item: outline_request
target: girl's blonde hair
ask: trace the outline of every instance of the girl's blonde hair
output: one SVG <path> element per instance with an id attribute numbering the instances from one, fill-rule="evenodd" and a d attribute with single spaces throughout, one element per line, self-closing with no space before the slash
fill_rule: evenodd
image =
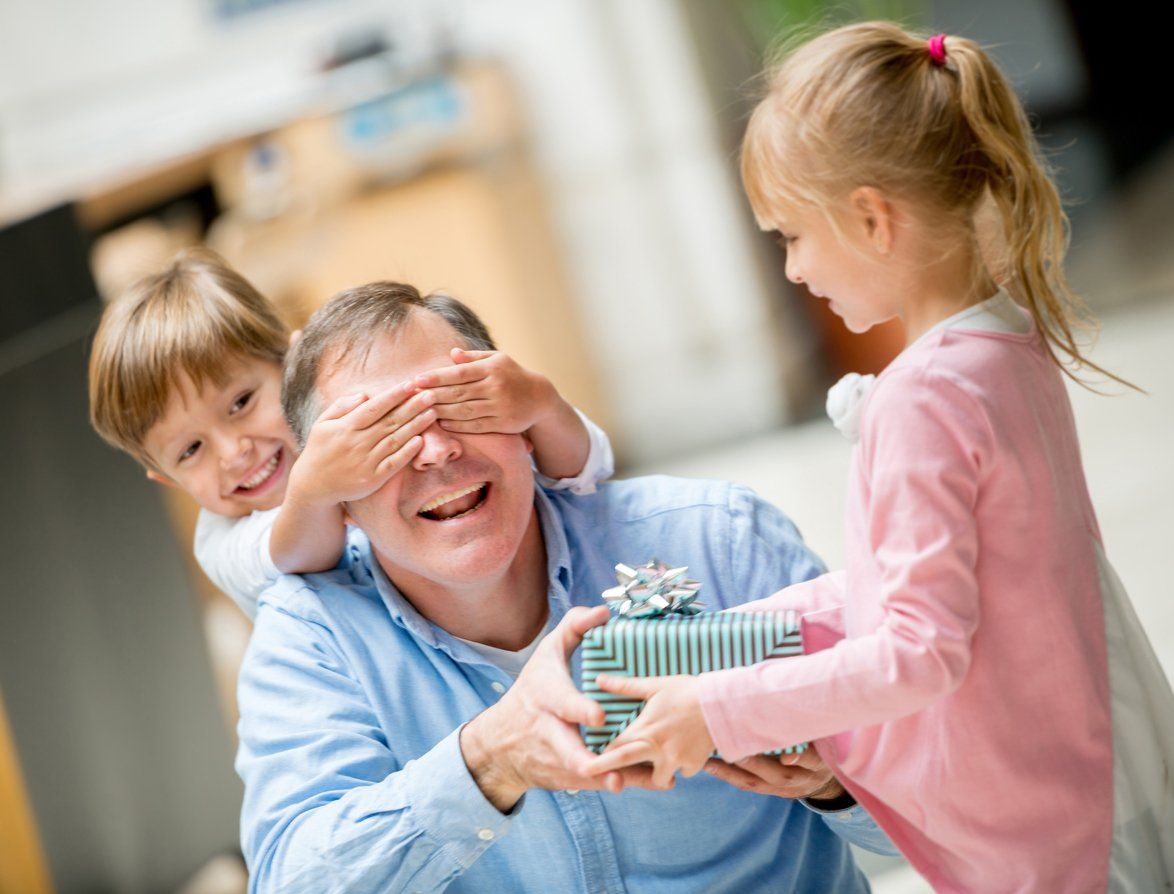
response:
<path id="1" fill-rule="evenodd" d="M 975 42 L 952 35 L 944 40 L 944 65 L 930 55 L 926 37 L 914 36 L 892 23 L 872 22 L 844 26 L 815 37 L 785 55 L 769 76 L 769 92 L 752 113 L 741 151 L 742 179 L 758 221 L 769 223 L 775 210 L 786 207 L 831 208 L 857 186 L 871 185 L 911 201 L 946 234 L 955 234 L 960 223 L 974 241 L 978 262 L 1032 314 L 1050 356 L 1072 379 L 1082 366 L 1127 384 L 1083 356 L 1077 335 L 1095 325 L 1086 307 L 1068 286 L 1062 267 L 1068 241 L 1068 220 L 1048 166 L 1035 139 L 1024 110 L 999 68 Z"/>
<path id="2" fill-rule="evenodd" d="M 138 281 L 106 308 L 93 341 L 89 367 L 90 416 L 93 427 L 107 442 L 129 453 L 150 469 L 155 466 L 143 445 L 150 428 L 162 417 L 171 395 L 184 375 L 199 389 L 207 382 L 224 385 L 232 361 L 255 357 L 281 365 L 290 336 L 271 304 L 245 279 L 208 248 L 193 248 L 182 251 L 164 270 Z"/>

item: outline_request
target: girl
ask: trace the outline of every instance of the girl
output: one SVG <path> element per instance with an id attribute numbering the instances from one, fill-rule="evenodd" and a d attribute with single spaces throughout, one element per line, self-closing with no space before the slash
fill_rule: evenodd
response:
<path id="1" fill-rule="evenodd" d="M 1067 221 L 1019 102 L 998 69 L 975 43 L 959 37 L 914 38 L 890 23 L 867 23 L 833 30 L 803 45 L 781 67 L 749 124 L 741 158 L 745 186 L 761 227 L 778 230 L 787 250 L 787 276 L 825 299 L 855 333 L 898 315 L 907 329 L 907 348 L 868 388 L 859 380 L 840 389 L 842 429 L 858 424 L 847 519 L 848 567 L 750 605 L 751 610 L 797 609 L 805 614 L 805 656 L 691 677 L 599 680 L 603 688 L 649 700 L 642 715 L 595 764 L 599 772 L 651 760 L 659 777 L 699 771 L 715 747 L 728 761 L 808 740 L 924 876 L 940 891 L 1162 891 L 1174 880 L 1174 696 L 1105 556 L 1083 474 L 1061 363 L 1105 372 L 1084 357 L 1074 334 L 1082 312 L 1062 273 Z M 819 652 L 819 631 L 839 628 L 842 640 Z"/>

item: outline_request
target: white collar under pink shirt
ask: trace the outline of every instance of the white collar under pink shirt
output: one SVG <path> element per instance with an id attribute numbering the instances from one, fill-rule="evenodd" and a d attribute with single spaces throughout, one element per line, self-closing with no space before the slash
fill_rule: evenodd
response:
<path id="1" fill-rule="evenodd" d="M 970 306 L 938 323 L 904 349 L 907 350 L 933 333 L 945 329 L 962 329 L 1017 334 L 1027 334 L 1032 328 L 1031 316 L 1001 287 L 993 296 L 977 304 Z M 876 375 L 849 373 L 840 379 L 828 392 L 826 410 L 834 425 L 849 441 L 856 443 L 860 434 L 860 415 L 864 400 L 876 380 Z"/>

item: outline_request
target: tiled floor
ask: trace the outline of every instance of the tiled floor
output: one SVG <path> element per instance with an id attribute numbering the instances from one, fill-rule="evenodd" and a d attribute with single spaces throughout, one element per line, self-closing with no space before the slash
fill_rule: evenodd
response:
<path id="1" fill-rule="evenodd" d="M 1149 302 L 1115 309 L 1104 317 L 1101 338 L 1092 356 L 1098 363 L 1149 391 L 1148 397 L 1112 386 L 1115 396 L 1100 396 L 1075 386 L 1071 390 L 1091 494 L 1096 506 L 1108 555 L 1118 571 L 1168 673 L 1174 674 L 1174 505 L 1174 320 L 1174 296 L 1167 302 Z M 849 444 L 825 421 L 818 421 L 646 470 L 695 477 L 733 478 L 750 486 L 790 514 L 806 538 L 832 568 L 840 566 L 844 555 L 842 525 Z M 918 894 L 930 889 L 900 861 L 864 860 L 878 894 Z"/>

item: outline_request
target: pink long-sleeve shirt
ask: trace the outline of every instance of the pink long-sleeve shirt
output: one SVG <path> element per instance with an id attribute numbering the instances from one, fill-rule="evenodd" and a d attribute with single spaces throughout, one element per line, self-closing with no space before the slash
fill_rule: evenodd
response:
<path id="1" fill-rule="evenodd" d="M 1073 417 L 1061 375 L 1044 351 L 1038 335 L 945 329 L 923 336 L 880 375 L 863 409 L 861 436 L 852 460 L 846 530 L 847 568 L 746 606 L 753 611 L 792 608 L 803 611 L 808 655 L 702 675 L 703 714 L 720 753 L 729 760 L 812 739 L 826 762 L 936 890 L 951 892 L 1104 892 L 1112 833 L 1113 760 L 1104 621 L 1094 549 L 1099 534 L 1084 478 Z"/>

